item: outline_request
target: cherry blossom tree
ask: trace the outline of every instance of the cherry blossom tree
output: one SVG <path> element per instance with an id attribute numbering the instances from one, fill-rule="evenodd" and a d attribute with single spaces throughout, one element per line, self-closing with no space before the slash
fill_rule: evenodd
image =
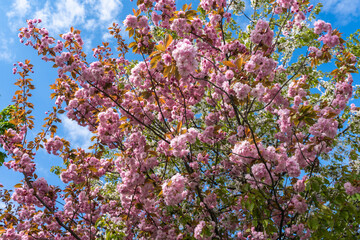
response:
<path id="1" fill-rule="evenodd" d="M 37 19 L 27 20 L 27 26 L 20 30 L 19 37 L 21 42 L 32 47 L 59 72 L 52 87 L 53 110 L 46 118 L 42 129 L 33 140 L 27 133 L 34 127 L 30 97 L 34 86 L 30 77 L 34 68 L 30 61 L 19 62 L 14 70 L 20 77 L 15 83 L 19 88 L 14 97 L 14 108 L 10 110 L 12 126 L 1 135 L 0 142 L 11 159 L 3 164 L 8 168 L 23 174 L 24 180 L 16 186 L 12 195 L 6 190 L 0 191 L 0 196 L 7 205 L 0 218 L 2 239 L 321 239 L 352 239 L 360 234 L 359 223 L 360 180 L 358 162 L 359 107 L 349 104 L 350 98 L 359 96 L 353 85 L 352 73 L 357 73 L 358 52 L 356 48 L 357 35 L 352 35 L 348 42 L 343 39 L 340 32 L 329 23 L 316 19 L 320 6 L 313 7 L 307 0 L 251 0 L 252 15 L 248 16 L 244 11 L 244 3 L 239 0 L 202 0 L 196 8 L 190 5 L 176 6 L 173 0 L 138 0 L 136 9 L 123 21 L 132 43 L 126 44 L 121 35 L 120 27 L 115 23 L 109 30 L 116 42 L 115 47 L 106 42 L 93 50 L 94 62 L 82 51 L 84 43 L 79 30 L 72 29 L 55 40 Z M 73 148 L 72 143 L 56 134 L 62 113 L 94 133 L 90 149 Z M 64 162 L 52 171 L 59 176 L 65 187 L 54 186 L 37 173 L 36 153 L 41 147 Z M 235 19 L 247 19 L 249 25 L 243 28 Z M 131 60 L 130 50 L 142 61 Z"/>

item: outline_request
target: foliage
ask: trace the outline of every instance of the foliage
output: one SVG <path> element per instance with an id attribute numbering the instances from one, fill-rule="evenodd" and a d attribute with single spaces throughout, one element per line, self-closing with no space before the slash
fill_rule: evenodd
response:
<path id="1" fill-rule="evenodd" d="M 0 112 L 0 134 L 4 134 L 6 130 L 10 128 L 14 128 L 14 126 L 11 122 L 11 111 L 13 111 L 16 109 L 11 105 L 9 106 L 8 106 Z M 1 167 L 4 161 L 5 161 L 6 155 L 4 152 L 0 152 L 0 165 Z"/>
<path id="2" fill-rule="evenodd" d="M 96 60 L 91 62 L 82 49 L 83 43 L 79 30 L 72 29 L 58 40 L 50 36 L 46 28 L 40 28 L 40 20 L 28 20 L 28 26 L 21 29 L 19 36 L 22 42 L 32 47 L 58 70 L 59 76 L 51 87 L 55 104 L 42 129 L 33 140 L 26 133 L 34 127 L 32 112 L 33 104 L 28 100 L 34 87 L 29 76 L 33 68 L 29 60 L 17 63 L 19 78 L 15 84 L 20 88 L 14 95 L 14 111 L 10 111 L 12 127 L 1 135 L 0 142 L 13 159 L 3 164 L 7 167 L 22 173 L 25 179 L 16 186 L 12 198 L 18 206 L 17 213 L 9 211 L 0 217 L 4 239 L 135 239 L 353 239 L 360 235 L 359 201 L 360 185 L 358 154 L 359 150 L 359 108 L 348 104 L 354 92 L 352 74 L 357 72 L 357 39 L 354 34 L 347 43 L 339 31 L 324 21 L 316 20 L 313 28 L 309 21 L 315 19 L 321 5 L 314 7 L 307 1 L 285 0 L 251 0 L 252 16 L 245 15 L 243 1 L 202 0 L 196 10 L 186 3 L 179 11 L 173 0 L 155 1 L 137 0 L 138 9 L 126 17 L 124 24 L 131 40 L 127 45 L 123 39 L 119 26 L 115 24 L 109 29 L 115 40 L 115 46 L 105 42 L 93 50 Z M 61 122 L 59 115 L 66 113 L 67 117 L 88 128 L 94 135 L 90 149 L 73 148 L 72 143 L 56 135 L 57 129 Z M 55 186 L 36 174 L 35 153 L 41 148 L 60 157 L 64 164 L 51 170 L 66 184 L 64 188 Z M 231 15 L 249 19 L 249 25 L 243 30 Z M 141 61 L 130 61 L 128 50 L 140 57 Z M 10 203 L 9 193 L 5 193 L 4 202 Z"/>

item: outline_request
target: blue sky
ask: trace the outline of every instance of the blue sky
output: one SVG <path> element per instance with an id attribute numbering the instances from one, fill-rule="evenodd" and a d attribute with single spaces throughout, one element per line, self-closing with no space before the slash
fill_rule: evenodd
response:
<path id="1" fill-rule="evenodd" d="M 121 25 L 126 16 L 131 13 L 135 4 L 129 0 L 65 0 L 61 1 L 45 0 L 0 0 L 0 70 L 1 74 L 0 83 L 0 110 L 11 103 L 12 96 L 16 89 L 13 84 L 16 78 L 12 73 L 13 63 L 30 59 L 33 64 L 35 73 L 31 75 L 36 87 L 31 100 L 35 105 L 34 114 L 39 126 L 45 116 L 45 112 L 52 108 L 52 103 L 49 97 L 50 93 L 49 86 L 57 76 L 56 70 L 51 68 L 52 64 L 43 62 L 34 50 L 30 47 L 23 46 L 18 39 L 18 29 L 26 25 L 26 19 L 41 18 L 43 21 L 42 26 L 46 27 L 52 36 L 56 37 L 60 34 L 68 32 L 71 26 L 82 31 L 82 36 L 85 43 L 85 51 L 91 56 L 91 49 L 105 41 L 110 40 L 107 28 L 115 21 Z M 333 28 L 337 28 L 347 36 L 360 27 L 360 0 L 323 0 L 324 8 L 320 18 L 333 24 Z M 63 117 L 64 127 L 60 129 L 59 135 L 68 139 L 76 146 L 88 146 L 90 133 L 85 129 L 78 126 L 73 122 Z M 60 165 L 62 161 L 60 158 L 48 155 L 43 150 L 37 154 L 36 161 L 38 165 L 38 177 L 45 177 L 48 181 L 57 184 L 61 183 L 48 171 L 52 165 Z M 4 167 L 0 167 L 0 182 L 7 188 L 11 188 L 20 181 L 21 175 L 8 170 Z M 355 83 L 359 84 L 359 76 L 354 76 Z M 187 4 L 192 1 L 180 1 Z M 320 0 L 313 0 L 314 5 Z M 239 20 L 246 19 L 240 17 Z M 37 131 L 33 131 L 33 136 Z"/>

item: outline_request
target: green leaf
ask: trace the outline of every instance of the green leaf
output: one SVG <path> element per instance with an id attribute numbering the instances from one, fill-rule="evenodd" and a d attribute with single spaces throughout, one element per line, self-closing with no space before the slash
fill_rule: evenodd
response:
<path id="1" fill-rule="evenodd" d="M 309 228 L 313 230 L 317 230 L 319 226 L 319 222 L 317 217 L 313 216 L 309 219 L 308 224 Z"/>

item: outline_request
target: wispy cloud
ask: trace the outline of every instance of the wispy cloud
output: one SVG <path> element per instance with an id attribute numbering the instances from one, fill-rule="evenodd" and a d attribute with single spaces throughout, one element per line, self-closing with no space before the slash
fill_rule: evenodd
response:
<path id="1" fill-rule="evenodd" d="M 338 22 L 338 24 L 345 25 L 349 23 L 355 18 L 360 16 L 360 0 L 329 0 L 323 1 L 317 0 L 317 2 L 321 2 L 323 5 L 323 10 L 324 12 L 333 14 Z"/>
<path id="2" fill-rule="evenodd" d="M 84 31 L 90 35 L 97 36 L 98 32 L 107 32 L 107 28 L 118 19 L 123 7 L 121 0 L 65 0 L 61 1 L 43 0 L 16 0 L 11 6 L 11 10 L 7 13 L 8 23 L 9 27 L 15 31 L 24 26 L 27 19 L 40 18 L 44 22 L 40 25 L 45 27 L 49 30 L 51 35 L 56 36 L 62 33 L 68 32 L 71 26 Z"/>
<path id="3" fill-rule="evenodd" d="M 30 5 L 29 0 L 15 0 L 11 6 L 11 10 L 7 12 L 7 16 L 11 18 L 14 17 L 22 17 L 26 15 L 29 11 L 30 9 Z"/>
<path id="4" fill-rule="evenodd" d="M 96 8 L 98 17 L 101 22 L 110 22 L 114 20 L 114 16 L 116 16 L 120 13 L 123 6 L 120 0 L 100 0 L 97 5 L 98 7 Z"/>
<path id="5" fill-rule="evenodd" d="M 14 63 L 15 61 L 15 56 L 13 52 L 12 53 L 11 48 L 10 45 L 15 41 L 12 39 L 6 39 L 6 38 L 3 33 L 0 32 L 0 61 L 3 61 L 9 63 Z"/>
<path id="6" fill-rule="evenodd" d="M 16 31 L 24 24 L 24 20 L 22 19 L 26 18 L 27 14 L 30 12 L 30 8 L 31 8 L 29 0 L 17 0 L 12 3 L 12 4 L 9 11 L 6 14 L 9 20 L 8 23 L 10 28 L 15 30 Z"/>
<path id="7" fill-rule="evenodd" d="M 93 135 L 86 127 L 79 126 L 76 122 L 64 116 L 61 117 L 62 123 L 63 128 L 64 126 L 64 131 L 65 135 L 64 138 L 68 140 L 72 145 L 72 147 L 80 147 L 84 149 L 86 149 L 90 146 L 92 145 L 91 140 L 90 140 Z"/>
<path id="8" fill-rule="evenodd" d="M 34 14 L 34 18 L 39 18 L 43 20 L 44 25 L 51 31 L 58 33 L 68 30 L 72 25 L 80 25 L 84 23 L 86 18 L 85 11 L 85 6 L 76 0 L 67 0 L 63 1 L 57 1 L 54 6 L 48 0 L 42 8 L 40 7 Z"/>

